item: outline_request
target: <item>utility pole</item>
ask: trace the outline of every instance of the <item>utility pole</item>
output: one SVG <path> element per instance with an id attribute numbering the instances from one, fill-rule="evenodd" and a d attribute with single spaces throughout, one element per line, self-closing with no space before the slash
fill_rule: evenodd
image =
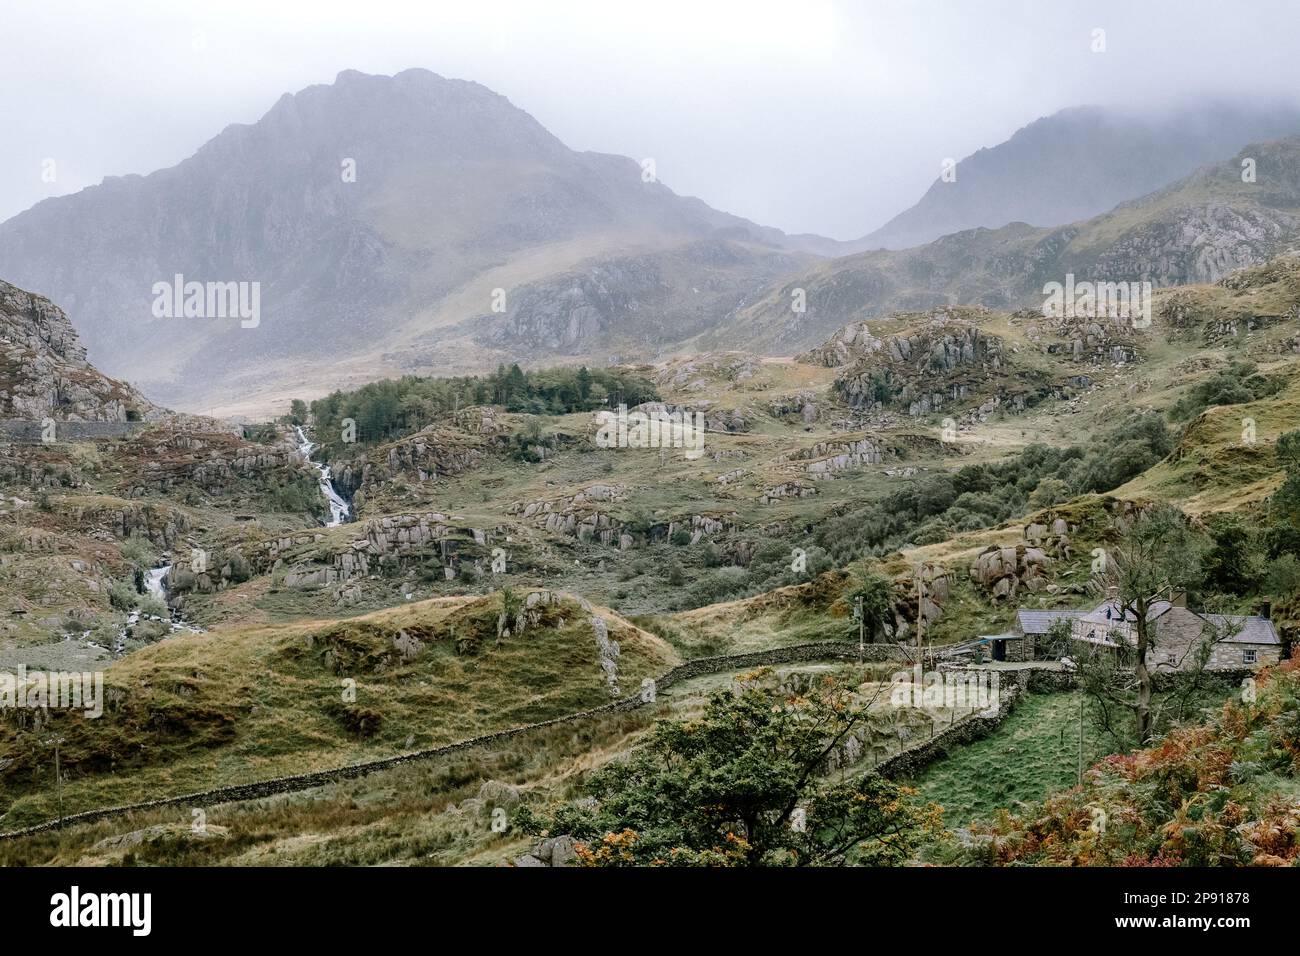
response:
<path id="1" fill-rule="evenodd" d="M 1082 785 L 1084 734 L 1083 720 L 1084 710 L 1084 695 L 1080 689 L 1079 696 L 1079 711 L 1078 732 L 1079 736 L 1078 755 L 1078 785 Z"/>
<path id="2" fill-rule="evenodd" d="M 918 564 L 916 580 L 918 595 L 917 634 L 917 660 L 924 668 L 923 652 L 924 601 L 921 568 Z"/>
<path id="3" fill-rule="evenodd" d="M 54 747 L 55 761 L 55 779 L 56 797 L 59 821 L 59 828 L 63 829 L 63 807 L 61 793 L 60 746 L 65 740 L 60 736 L 52 736 L 45 741 L 46 745 Z"/>
<path id="4" fill-rule="evenodd" d="M 859 623 L 859 662 L 863 663 L 865 650 L 864 639 L 864 627 L 863 598 L 860 594 L 855 600 L 855 607 L 854 614 L 857 618 Z"/>

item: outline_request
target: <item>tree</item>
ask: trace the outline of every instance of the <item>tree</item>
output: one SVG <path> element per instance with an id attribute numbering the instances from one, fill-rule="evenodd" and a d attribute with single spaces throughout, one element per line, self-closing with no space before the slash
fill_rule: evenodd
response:
<path id="1" fill-rule="evenodd" d="M 1052 477 L 1042 479 L 1030 494 L 1029 502 L 1032 507 L 1040 509 L 1049 507 L 1065 500 L 1070 492 L 1065 481 Z"/>
<path id="2" fill-rule="evenodd" d="M 1239 595 L 1248 593 L 1252 588 L 1251 556 L 1253 552 L 1253 544 L 1251 535 L 1241 520 L 1234 515 L 1221 515 L 1210 520 L 1210 532 L 1213 543 L 1205 555 L 1204 564 L 1204 581 L 1207 588 L 1220 593 Z"/>
<path id="3" fill-rule="evenodd" d="M 715 692 L 702 716 L 688 721 L 658 721 L 645 744 L 628 758 L 597 771 L 588 782 L 594 805 L 565 805 L 548 817 L 525 808 L 515 818 L 524 833 L 571 834 L 579 843 L 579 859 L 588 866 L 667 865 L 771 866 L 836 865 L 898 865 L 908 860 L 925 833 L 938 831 L 938 807 L 913 805 L 910 790 L 870 772 L 854 778 L 832 782 L 826 775 L 827 759 L 843 748 L 855 728 L 864 728 L 870 702 L 859 701 L 852 692 L 829 681 L 802 695 L 789 694 L 771 685 L 768 671 L 742 676 L 737 689 Z"/>
<path id="4" fill-rule="evenodd" d="M 1277 442 L 1276 455 L 1285 470 L 1286 476 L 1282 484 L 1272 495 L 1270 502 L 1274 525 L 1268 533 L 1269 545 L 1269 556 L 1274 558 L 1283 553 L 1300 551 L 1300 431 L 1291 431 L 1282 435 Z"/>
<path id="5" fill-rule="evenodd" d="M 864 632 L 868 641 L 874 642 L 884 629 L 885 625 L 893 620 L 892 589 L 890 581 L 871 568 L 863 568 L 857 575 L 852 587 L 845 596 L 851 607 L 857 607 L 860 598 Z M 856 640 L 857 625 L 855 620 L 853 636 Z"/>
<path id="6" fill-rule="evenodd" d="M 1112 597 L 1117 627 L 1107 635 L 1113 646 L 1083 644 L 1079 649 L 1079 686 L 1094 699 L 1104 727 L 1115 733 L 1114 711 L 1129 712 L 1134 719 L 1138 744 L 1148 746 L 1168 708 L 1176 705 L 1185 711 L 1198 685 L 1214 644 L 1229 637 L 1236 624 L 1218 628 L 1208 623 L 1200 641 L 1187 650 L 1188 658 L 1175 663 L 1188 677 L 1160 705 L 1153 705 L 1153 663 L 1157 639 L 1151 615 L 1153 605 L 1174 592 L 1196 587 L 1201 578 L 1202 537 L 1193 530 L 1181 512 L 1165 504 L 1146 511 L 1105 555 L 1103 568 L 1094 577 L 1093 586 Z M 1123 621 L 1131 628 L 1131 637 L 1119 626 Z"/>
<path id="7" fill-rule="evenodd" d="M 1058 618 L 1049 625 L 1040 646 L 1040 650 L 1050 659 L 1060 659 L 1073 653 L 1072 628 L 1069 619 Z"/>

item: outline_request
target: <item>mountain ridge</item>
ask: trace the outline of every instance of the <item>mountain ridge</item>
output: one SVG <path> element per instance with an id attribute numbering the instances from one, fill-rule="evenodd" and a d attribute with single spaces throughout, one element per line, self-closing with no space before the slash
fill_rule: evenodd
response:
<path id="1" fill-rule="evenodd" d="M 1127 200 L 1137 198 L 1191 174 L 1197 167 L 1235 152 L 1243 143 L 1278 139 L 1300 132 L 1300 109 L 1284 106 L 1243 108 L 1235 104 L 1187 105 L 1154 119 L 1123 109 L 1092 105 L 1067 108 L 1029 122 L 1000 144 L 981 148 L 956 163 L 954 181 L 935 180 L 917 202 L 853 244 L 864 250 L 909 248 L 935 240 L 941 236 L 978 227 L 996 228 L 1019 221 L 1046 228 L 1094 217 Z"/>

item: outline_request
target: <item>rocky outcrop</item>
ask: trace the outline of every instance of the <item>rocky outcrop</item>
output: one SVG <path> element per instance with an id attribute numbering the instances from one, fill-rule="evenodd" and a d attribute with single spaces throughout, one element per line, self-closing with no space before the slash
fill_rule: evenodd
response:
<path id="1" fill-rule="evenodd" d="M 867 321 L 846 325 L 835 331 L 827 341 L 799 356 L 800 361 L 830 368 L 845 366 L 865 356 L 879 351 L 884 345 L 883 341 L 872 334 Z"/>
<path id="2" fill-rule="evenodd" d="M 775 418 L 785 418 L 796 415 L 807 425 L 815 423 L 820 417 L 821 413 L 817 403 L 817 397 L 815 393 L 806 389 L 801 389 L 793 393 L 770 399 L 768 403 L 768 414 Z"/>
<path id="3" fill-rule="evenodd" d="M 696 415 L 701 415 L 707 431 L 737 433 L 748 432 L 752 426 L 753 415 L 740 409 L 720 407 L 714 402 L 708 400 L 692 404 L 657 402 L 645 402 L 634 407 L 628 412 L 640 412 L 650 415 L 654 414 L 672 416 L 670 420 L 679 421 L 693 425 L 697 422 Z"/>
<path id="4" fill-rule="evenodd" d="M 1009 383 L 1003 383 L 1004 347 L 1001 339 L 965 322 L 953 321 L 940 314 L 921 327 L 882 338 L 862 337 L 854 338 L 857 358 L 844 368 L 834 385 L 837 392 L 855 409 L 882 409 L 887 407 L 904 408 L 911 417 L 922 417 L 981 395 L 1006 391 Z M 1022 388 L 1007 390 L 1006 401 L 1011 407 L 1022 408 L 1028 403 Z M 841 351 L 850 349 L 843 339 L 836 344 Z"/>
<path id="5" fill-rule="evenodd" d="M 292 442 L 282 439 L 271 444 L 251 443 L 225 432 L 176 429 L 165 425 L 151 428 L 119 445 L 116 460 L 124 466 L 120 486 L 127 497 L 141 497 L 150 493 L 168 493 L 187 483 L 213 495 L 221 495 L 241 479 L 260 480 L 270 478 L 278 481 L 297 476 L 314 476 Z"/>
<path id="6" fill-rule="evenodd" d="M 499 433 L 495 418 L 480 413 L 467 419 L 471 425 L 477 424 L 480 433 L 475 435 L 444 425 L 432 425 L 370 453 L 364 460 L 339 462 L 333 469 L 333 481 L 344 496 L 352 496 L 357 507 L 391 483 L 399 479 L 418 484 L 436 481 L 445 476 L 457 475 L 481 465 L 487 458 L 487 443 L 483 436 L 496 437 Z M 492 429 L 487 432 L 480 431 L 485 427 Z"/>
<path id="7" fill-rule="evenodd" d="M 160 411 L 130 386 L 103 375 L 86 360 L 86 351 L 65 312 L 48 300 L 0 280 L 0 419 L 119 422 L 157 415 Z"/>
<path id="8" fill-rule="evenodd" d="M 160 549 L 169 550 L 191 529 L 191 522 L 184 512 L 162 505 L 132 503 L 121 505 L 106 502 L 75 506 L 67 512 L 81 530 L 91 533 L 104 532 L 120 540 L 136 537 L 143 538 Z"/>
<path id="9" fill-rule="evenodd" d="M 1045 317 L 1040 310 L 1025 310 L 1015 314 L 1014 321 L 1024 324 L 1026 339 L 1046 354 L 1077 363 L 1095 365 L 1122 365 L 1137 361 L 1140 357 L 1140 334 L 1135 330 L 1133 317 L 1109 316 L 1084 317 L 1074 316 Z M 1070 382 L 1076 386 L 1087 386 L 1088 382 Z"/>
<path id="10" fill-rule="evenodd" d="M 790 454 L 790 460 L 803 463 L 804 476 L 815 481 L 833 477 L 837 474 L 867 465 L 883 463 L 890 452 L 879 439 L 864 436 L 859 438 L 849 438 L 824 441 Z"/>
<path id="11" fill-rule="evenodd" d="M 818 494 L 816 487 L 795 481 L 791 481 L 769 486 L 764 488 L 759 499 L 762 504 L 769 505 L 782 500 L 809 497 Z"/>
<path id="12" fill-rule="evenodd" d="M 1024 527 L 1024 537 L 1029 545 L 1044 551 L 1056 560 L 1069 560 L 1072 554 L 1070 526 L 1064 518 L 1054 517 L 1048 523 L 1032 522 Z"/>
<path id="13" fill-rule="evenodd" d="M 598 662 L 605 675 L 610 696 L 615 699 L 622 695 L 618 682 L 618 661 L 620 654 L 619 644 L 609 638 L 607 621 L 598 614 L 593 614 L 590 619 L 598 652 Z"/>
<path id="14" fill-rule="evenodd" d="M 552 499 L 537 499 L 524 502 L 517 502 L 509 507 L 508 513 L 525 518 L 532 518 L 538 515 L 560 512 L 570 512 L 582 506 L 594 503 L 616 502 L 626 500 L 628 491 L 625 485 L 599 483 L 585 487 L 570 495 Z"/>
<path id="15" fill-rule="evenodd" d="M 716 352 L 675 360 L 658 367 L 651 378 L 657 386 L 675 391 L 700 391 L 709 389 L 722 382 L 743 383 L 753 378 L 761 368 L 761 360 L 750 352 Z"/>
<path id="16" fill-rule="evenodd" d="M 1014 547 L 989 547 L 977 557 L 970 569 L 970 579 L 997 600 L 1014 600 L 1023 589 L 1035 594 L 1049 585 L 1048 575 L 1054 560 L 1041 548 L 1025 545 L 1018 545 Z"/>
<path id="17" fill-rule="evenodd" d="M 438 558 L 448 579 L 455 578 L 462 559 L 462 549 L 467 545 L 487 548 L 490 539 L 485 531 L 454 524 L 455 519 L 440 513 L 429 512 L 392 515 L 368 520 L 356 527 L 361 535 L 345 542 L 333 540 L 330 549 L 322 550 L 317 546 L 325 540 L 321 534 L 291 536 L 266 542 L 258 550 L 257 565 L 268 568 L 273 573 L 282 572 L 285 587 L 312 589 L 343 586 L 350 581 L 384 571 L 395 571 L 411 561 L 428 562 L 434 555 Z M 357 596 L 348 589 L 341 589 L 336 596 L 340 603 L 348 603 Z"/>
<path id="18" fill-rule="evenodd" d="M 1258 208 L 1221 202 L 1177 208 L 1170 216 L 1124 235 L 1101 253 L 1094 268 L 1094 274 L 1105 276 L 1143 276 L 1157 286 L 1164 286 L 1214 282 L 1233 270 L 1262 263 L 1277 251 L 1281 243 L 1300 229 L 1300 218 L 1279 209 Z"/>

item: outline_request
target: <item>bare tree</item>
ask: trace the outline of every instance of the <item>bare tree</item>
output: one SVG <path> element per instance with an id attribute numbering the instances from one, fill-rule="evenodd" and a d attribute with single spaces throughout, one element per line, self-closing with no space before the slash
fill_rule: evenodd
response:
<path id="1" fill-rule="evenodd" d="M 1200 638 L 1181 650 L 1180 658 L 1155 663 L 1155 653 L 1159 639 L 1152 615 L 1154 605 L 1196 585 L 1200 578 L 1200 555 L 1205 545 L 1179 510 L 1162 504 L 1144 513 L 1105 554 L 1101 567 L 1094 573 L 1093 586 L 1113 603 L 1115 625 L 1107 635 L 1108 644 L 1095 644 L 1080 653 L 1078 662 L 1080 686 L 1095 701 L 1100 725 L 1118 738 L 1118 718 L 1126 713 L 1133 715 L 1140 746 L 1147 746 L 1172 711 L 1185 716 L 1216 645 L 1241 629 L 1241 622 L 1227 619 L 1222 624 L 1206 619 Z M 1171 693 L 1159 702 L 1154 701 L 1154 675 L 1163 668 L 1182 674 Z"/>

